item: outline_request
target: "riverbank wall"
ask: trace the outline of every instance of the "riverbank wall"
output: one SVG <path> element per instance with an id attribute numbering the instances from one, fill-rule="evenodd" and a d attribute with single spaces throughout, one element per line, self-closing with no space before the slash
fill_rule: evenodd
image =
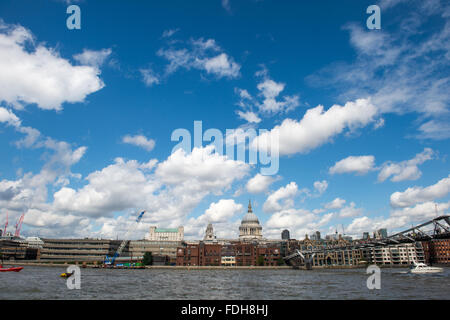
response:
<path id="1" fill-rule="evenodd" d="M 290 266 L 167 266 L 163 265 L 159 266 L 154 265 L 152 266 L 146 266 L 140 269 L 153 269 L 174 270 L 278 270 L 295 269 Z M 80 263 L 76 264 L 76 263 L 59 262 L 59 263 L 50 262 L 20 261 L 4 261 L 3 265 L 26 266 L 34 266 L 57 267 L 66 267 L 74 264 L 83 267 L 88 268 L 105 269 L 97 265 L 88 264 L 84 266 Z M 368 265 L 341 265 L 337 266 L 314 266 L 313 269 L 357 269 L 366 268 Z M 380 268 L 407 268 L 407 265 L 379 265 Z M 130 267 L 122 267 L 116 269 L 138 269 L 140 268 Z M 306 267 L 301 266 L 297 269 L 304 270 Z"/>

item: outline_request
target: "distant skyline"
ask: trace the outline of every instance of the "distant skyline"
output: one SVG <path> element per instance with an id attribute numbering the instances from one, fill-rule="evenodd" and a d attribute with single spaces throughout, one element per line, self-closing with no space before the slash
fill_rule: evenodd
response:
<path id="1" fill-rule="evenodd" d="M 288 229 L 292 238 L 300 238 L 319 230 L 323 236 L 344 229 L 347 236 L 362 237 L 362 233 L 385 227 L 389 233 L 432 218 L 449 212 L 450 200 L 449 140 L 450 131 L 450 5 L 445 1 L 434 0 L 424 1 L 413 0 L 284 2 L 263 0 L 170 1 L 126 1 L 5 0 L 0 3 L 0 225 L 2 230 L 8 213 L 10 232 L 21 214 L 25 213 L 22 234 L 30 236 L 122 238 L 141 210 L 147 211 L 133 239 L 143 238 L 150 226 L 171 227 L 184 226 L 185 239 L 202 239 L 210 221 L 218 238 L 237 238 L 240 221 L 246 212 L 249 199 L 267 238 L 281 238 L 281 230 Z M 189 153 L 180 150 L 171 154 L 176 142 L 170 140 L 175 129 L 187 129 L 194 137 L 194 121 L 202 121 L 203 130 L 266 129 L 254 142 L 279 134 L 279 169 L 275 175 L 263 176 L 260 163 L 255 165 L 215 153 L 207 143 Z M 68 30 L 66 8 L 71 4 L 79 5 L 81 12 L 81 30 Z M 381 8 L 381 30 L 368 30 L 366 8 L 374 4 Z"/>

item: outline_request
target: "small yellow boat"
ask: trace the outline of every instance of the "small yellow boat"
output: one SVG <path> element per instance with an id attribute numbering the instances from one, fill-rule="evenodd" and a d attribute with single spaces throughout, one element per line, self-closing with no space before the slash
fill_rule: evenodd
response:
<path id="1" fill-rule="evenodd" d="M 73 275 L 73 271 L 72 273 L 62 273 L 61 272 L 60 277 L 64 278 L 68 278 Z"/>

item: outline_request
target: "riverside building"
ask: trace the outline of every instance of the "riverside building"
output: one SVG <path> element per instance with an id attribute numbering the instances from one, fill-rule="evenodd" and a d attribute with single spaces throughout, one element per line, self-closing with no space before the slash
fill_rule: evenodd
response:
<path id="1" fill-rule="evenodd" d="M 146 240 L 155 241 L 183 241 L 184 237 L 184 228 L 185 227 L 181 226 L 177 228 L 158 228 L 155 226 L 151 226 L 153 227 L 150 227 L 149 233 L 146 239 Z"/>
<path id="2" fill-rule="evenodd" d="M 26 242 L 6 239 L 0 239 L 0 252 L 4 260 L 32 260 L 39 259 L 40 252 L 38 248 L 33 248 L 28 246 Z"/>
<path id="3" fill-rule="evenodd" d="M 434 240 L 424 241 L 422 243 L 424 250 L 425 259 L 426 263 L 431 264 L 435 263 L 440 264 L 450 264 L 450 239 L 432 239 Z"/>
<path id="4" fill-rule="evenodd" d="M 129 244 L 129 250 L 130 258 L 141 260 L 146 252 L 151 252 L 154 257 L 160 256 L 163 257 L 167 257 L 168 262 L 171 264 L 175 264 L 176 260 L 177 250 L 178 247 L 182 246 L 183 242 L 181 241 L 162 241 L 140 240 L 131 240 Z"/>
<path id="5" fill-rule="evenodd" d="M 97 261 L 101 262 L 105 260 L 106 255 L 113 256 L 117 250 L 122 241 L 120 240 L 96 239 L 50 239 L 42 239 L 44 243 L 40 252 L 40 259 L 45 260 L 81 261 Z M 122 256 L 129 256 L 129 247 L 128 244 L 122 252 Z"/>
<path id="6" fill-rule="evenodd" d="M 259 266 L 275 266 L 280 264 L 280 247 L 275 245 L 244 242 L 234 242 L 226 244 L 215 244 L 202 242 L 195 244 L 187 244 L 186 246 L 178 248 L 176 266 Z"/>

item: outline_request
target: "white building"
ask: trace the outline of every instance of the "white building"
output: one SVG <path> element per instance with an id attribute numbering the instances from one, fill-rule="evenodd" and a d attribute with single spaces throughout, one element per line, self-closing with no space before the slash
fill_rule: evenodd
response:
<path id="1" fill-rule="evenodd" d="M 206 230 L 205 235 L 203 240 L 208 242 L 216 240 L 216 236 L 215 238 L 213 227 L 211 223 L 209 223 Z"/>
<path id="2" fill-rule="evenodd" d="M 146 239 L 152 241 L 183 241 L 184 239 L 184 228 L 185 227 L 181 226 L 177 228 L 158 228 L 155 226 L 151 226 L 153 227 L 150 227 L 149 233 Z"/>
<path id="3" fill-rule="evenodd" d="M 28 245 L 28 247 L 33 248 L 43 248 L 44 242 L 38 237 L 27 237 L 25 241 Z"/>
<path id="4" fill-rule="evenodd" d="M 373 262 L 377 264 L 390 265 L 409 265 L 420 262 L 424 263 L 424 254 L 422 246 L 420 242 L 415 243 L 407 243 L 391 245 L 383 247 L 375 247 L 371 249 L 371 258 Z"/>

